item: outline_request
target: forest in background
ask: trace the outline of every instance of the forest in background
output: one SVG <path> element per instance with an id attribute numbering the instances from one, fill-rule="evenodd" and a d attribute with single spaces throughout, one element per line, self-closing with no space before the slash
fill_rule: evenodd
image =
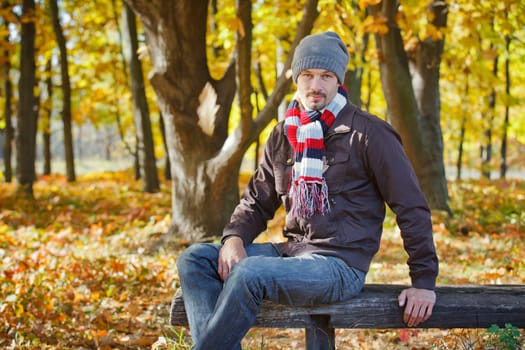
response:
<path id="1" fill-rule="evenodd" d="M 439 30 L 422 22 L 427 1 L 409 1 L 403 4 L 403 24 L 409 28 L 406 45 L 413 43 L 408 36 L 446 36 L 441 68 L 441 123 L 445 148 L 444 159 L 450 179 L 458 176 L 458 167 L 463 165 L 468 177 L 486 176 L 501 177 L 502 151 L 506 152 L 505 166 L 514 177 L 522 172 L 525 161 L 522 156 L 525 142 L 525 113 L 523 103 L 525 96 L 525 36 L 522 15 L 525 5 L 511 1 L 459 1 L 450 2 L 447 27 Z M 113 0 L 92 1 L 58 1 L 58 14 L 66 46 L 71 90 L 71 114 L 74 151 L 79 160 L 92 158 L 110 161 L 123 158 L 131 162 L 137 155 L 137 129 L 134 119 L 128 60 L 123 57 L 128 43 L 123 32 L 123 3 Z M 65 160 L 62 113 L 64 105 L 60 64 L 61 58 L 50 10 L 50 1 L 35 1 L 35 13 L 29 16 L 36 26 L 35 55 L 36 78 L 35 91 L 38 98 L 38 141 L 37 158 L 44 161 L 46 142 L 50 142 L 50 161 Z M 377 53 L 372 44 L 363 41 L 364 33 L 379 30 L 384 24 L 370 16 L 364 16 L 358 2 L 321 1 L 314 31 L 329 29 L 341 33 L 352 54 L 349 70 L 359 69 L 362 77 L 361 86 L 350 89 L 360 91 L 359 100 L 352 101 L 384 119 L 387 114 L 379 77 Z M 301 5 L 294 1 L 265 1 L 255 3 L 253 15 L 255 37 L 252 45 L 256 58 L 253 71 L 258 69 L 268 88 L 277 71 L 263 67 L 278 67 L 287 43 L 283 39 L 293 32 L 297 18 L 282 19 L 300 15 Z M 18 91 L 17 86 L 20 77 L 22 2 L 4 0 L 0 12 L 1 82 L 0 106 L 3 112 L 0 116 L 1 158 L 5 169 L 6 113 L 10 107 L 10 127 L 16 128 Z M 211 74 L 217 78 L 223 73 L 233 52 L 236 23 L 233 1 L 212 1 L 209 22 L 214 26 L 207 36 Z M 154 92 L 146 78 L 151 66 L 146 42 L 138 21 L 138 56 L 143 67 L 145 91 L 150 111 L 155 155 L 158 160 L 165 159 L 165 148 L 162 141 L 161 121 Z M 260 86 L 253 93 L 258 108 L 262 107 L 264 92 Z M 43 165 L 38 174 L 51 173 Z M 246 157 L 253 160 L 255 151 L 248 151 Z M 237 127 L 234 117 L 229 129 Z M 56 166 L 56 171 L 65 171 L 64 167 Z M 238 113 L 234 103 L 232 113 Z"/>
<path id="2" fill-rule="evenodd" d="M 173 224 L 173 189 L 159 97 L 150 79 L 155 70 L 145 26 L 125 5 L 145 11 L 148 5 L 173 9 L 173 1 L 67 0 L 4 0 L 0 2 L 0 159 L 0 347 L 15 349 L 190 349 L 189 330 L 167 327 L 168 306 L 178 285 L 175 264 L 178 253 L 192 242 L 180 234 L 168 242 L 160 240 Z M 403 48 L 410 56 L 423 41 L 444 42 L 439 71 L 440 117 L 451 216 L 440 211 L 433 212 L 434 234 L 442 266 L 438 284 L 525 284 L 525 188 L 523 183 L 525 140 L 525 55 L 524 2 L 509 1 L 447 0 L 447 26 L 435 27 L 429 5 L 442 1 L 402 1 L 395 19 L 402 30 Z M 387 19 L 370 13 L 381 1 L 289 1 L 179 0 L 188 9 L 206 6 L 206 65 L 212 79 L 220 80 L 228 71 L 233 56 L 237 55 L 244 28 L 239 6 L 250 3 L 252 29 L 249 70 L 252 92 L 239 88 L 232 103 L 224 133 L 234 133 L 242 127 L 246 95 L 255 115 L 264 109 L 277 85 L 278 78 L 308 5 L 318 10 L 311 31 L 335 30 L 341 34 L 352 54 L 348 75 L 360 84 L 349 84 L 353 102 L 385 119 L 389 114 L 379 67 L 383 60 L 374 44 L 374 36 L 388 31 Z M 523 330 L 443 330 L 338 331 L 339 349 L 513 349 L 523 343 Z M 392 214 L 388 213 L 382 246 L 366 282 L 407 283 L 406 260 Z M 284 349 L 303 346 L 302 330 L 253 330 L 244 343 L 246 349 Z M 237 188 L 242 191 L 270 128 L 276 123 L 273 119 L 247 148 Z M 33 167 L 32 197 L 21 196 L 16 170 L 20 162 L 28 160 Z M 279 240 L 282 215 L 280 211 L 260 240 Z M 35 139 L 35 155 L 20 151 L 14 133 Z M 21 38 L 25 28 L 34 25 L 34 51 L 28 54 Z M 145 179 L 146 161 L 153 162 L 158 181 Z M 21 67 L 34 58 L 35 76 L 29 80 Z M 149 156 L 142 154 L 148 131 L 151 135 Z M 23 118 L 35 112 L 34 126 Z M 149 116 L 149 127 L 136 113 Z M 283 96 L 286 101 L 294 91 L 288 88 Z M 193 22 L 198 20 L 190 16 L 179 20 Z M 142 97 L 136 97 L 140 86 L 144 88 Z M 194 61 L 189 53 L 183 60 Z M 200 138 L 193 138 L 196 147 Z"/>

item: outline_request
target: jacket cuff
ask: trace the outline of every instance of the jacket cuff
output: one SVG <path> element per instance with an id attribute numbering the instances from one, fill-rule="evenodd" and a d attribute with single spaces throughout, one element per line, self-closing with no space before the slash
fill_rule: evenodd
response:
<path id="1" fill-rule="evenodd" d="M 226 240 L 232 237 L 237 237 L 241 238 L 242 242 L 243 240 L 243 245 L 245 245 L 244 242 L 243 237 L 242 239 L 241 235 L 235 234 L 226 234 L 228 235 L 224 235 L 221 239 L 221 244 L 224 244 Z"/>
<path id="2" fill-rule="evenodd" d="M 412 278 L 412 286 L 415 288 L 422 289 L 435 290 L 436 284 L 436 277 L 434 276 L 431 276 L 427 277 L 422 277 Z"/>

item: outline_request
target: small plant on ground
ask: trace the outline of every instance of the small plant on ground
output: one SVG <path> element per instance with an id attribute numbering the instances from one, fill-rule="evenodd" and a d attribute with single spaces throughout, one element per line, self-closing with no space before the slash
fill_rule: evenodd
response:
<path id="1" fill-rule="evenodd" d="M 512 324 L 506 323 L 503 329 L 496 325 L 493 325 L 487 329 L 487 333 L 489 334 L 491 339 L 491 343 L 495 346 L 494 348 L 490 347 L 490 349 L 505 350 L 517 350 L 521 349 L 522 337 L 518 328 L 513 326 Z"/>

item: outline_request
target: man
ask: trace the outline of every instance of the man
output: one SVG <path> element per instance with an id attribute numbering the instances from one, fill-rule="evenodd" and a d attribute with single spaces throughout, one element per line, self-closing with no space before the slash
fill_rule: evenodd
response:
<path id="1" fill-rule="evenodd" d="M 434 290 L 439 267 L 432 235 L 430 212 L 402 146 L 399 136 L 388 123 L 359 109 L 350 103 L 342 85 L 348 61 L 348 51 L 338 35 L 330 31 L 305 37 L 297 47 L 292 64 L 293 81 L 297 84 L 297 91 L 283 121 L 275 127 L 266 144 L 263 159 L 249 183 L 222 236 L 222 244 L 195 244 L 182 253 L 177 262 L 180 281 L 195 349 L 240 349 L 240 342 L 253 323 L 263 298 L 295 306 L 346 301 L 361 292 L 372 258 L 379 248 L 386 202 L 395 213 L 407 253 L 412 287 L 403 291 L 399 297 L 399 305 L 404 308 L 404 320 L 408 326 L 415 326 L 429 318 L 436 299 Z M 284 205 L 287 214 L 283 234 L 288 241 L 277 244 L 267 243 L 253 244 L 253 240 L 262 232 L 280 205 Z"/>

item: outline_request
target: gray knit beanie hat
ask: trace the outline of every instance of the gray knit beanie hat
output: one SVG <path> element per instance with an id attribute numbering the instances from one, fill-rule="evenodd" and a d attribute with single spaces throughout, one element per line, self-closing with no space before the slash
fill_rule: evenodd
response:
<path id="1" fill-rule="evenodd" d="M 304 37 L 295 49 L 292 65 L 293 81 L 296 82 L 299 74 L 305 70 L 314 68 L 321 69 L 325 69 L 335 73 L 340 83 L 343 83 L 349 57 L 348 51 L 345 45 L 337 34 L 328 30 L 327 32 L 311 35 Z"/>

